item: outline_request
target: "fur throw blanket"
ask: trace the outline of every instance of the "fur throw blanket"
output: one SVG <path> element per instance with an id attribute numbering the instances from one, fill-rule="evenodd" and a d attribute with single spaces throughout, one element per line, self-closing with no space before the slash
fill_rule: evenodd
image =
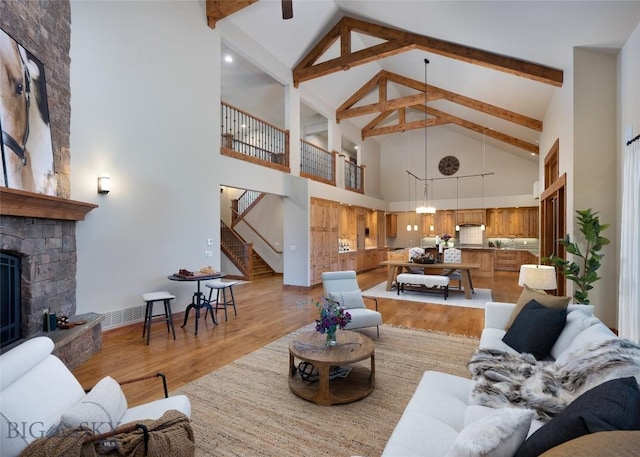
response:
<path id="1" fill-rule="evenodd" d="M 468 364 L 475 385 L 471 394 L 471 403 L 494 407 L 519 407 L 533 409 L 536 413 L 536 418 L 542 421 L 548 421 L 574 399 L 590 389 L 611 379 L 632 376 L 640 383 L 640 346 L 631 341 L 619 338 L 614 338 L 606 341 L 592 344 L 574 353 L 566 364 L 560 365 L 552 361 L 537 361 L 530 353 L 516 354 L 493 350 L 476 350 Z"/>

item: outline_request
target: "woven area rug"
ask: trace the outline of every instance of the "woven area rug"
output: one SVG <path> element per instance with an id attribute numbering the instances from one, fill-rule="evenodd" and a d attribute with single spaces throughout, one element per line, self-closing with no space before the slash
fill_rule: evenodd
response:
<path id="1" fill-rule="evenodd" d="M 401 300 L 444 305 L 484 309 L 486 303 L 492 301 L 492 291 L 489 289 L 483 289 L 475 288 L 471 299 L 466 299 L 463 292 L 460 292 L 455 288 L 450 287 L 450 292 L 448 297 L 445 301 L 443 294 L 406 290 L 399 295 L 396 290 L 386 291 L 386 281 L 367 290 L 363 291 L 363 295 L 386 299 Z"/>
<path id="2" fill-rule="evenodd" d="M 366 329 L 361 332 L 373 338 L 375 345 L 376 382 L 374 391 L 366 398 L 346 405 L 319 406 L 295 396 L 288 388 L 288 347 L 299 332 L 311 330 L 312 326 L 307 326 L 184 386 L 174 393 L 186 394 L 192 402 L 192 423 L 195 435 L 198 456 L 259 456 L 290 457 L 331 455 L 338 456 L 379 456 L 425 370 L 436 370 L 469 377 L 466 365 L 478 343 L 477 339 L 431 332 L 405 329 L 384 325 L 380 329 L 380 338 L 376 338 L 374 329 Z"/>

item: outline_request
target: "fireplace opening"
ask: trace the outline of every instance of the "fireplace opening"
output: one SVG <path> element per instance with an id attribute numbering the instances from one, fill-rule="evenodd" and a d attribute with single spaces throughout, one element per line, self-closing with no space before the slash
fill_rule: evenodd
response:
<path id="1" fill-rule="evenodd" d="M 2 252 L 0 255 L 0 348 L 19 340 L 22 336 L 21 329 L 21 297 L 20 293 L 21 289 L 21 262 L 20 257 Z"/>

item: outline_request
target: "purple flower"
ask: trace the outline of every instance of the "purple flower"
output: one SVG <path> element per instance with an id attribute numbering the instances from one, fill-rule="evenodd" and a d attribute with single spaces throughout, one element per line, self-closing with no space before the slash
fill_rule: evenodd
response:
<path id="1" fill-rule="evenodd" d="M 322 334 L 326 333 L 329 330 L 334 330 L 338 328 L 343 329 L 351 320 L 351 315 L 347 312 L 336 302 L 323 297 L 322 302 L 315 305 L 320 309 L 320 317 L 316 321 L 316 330 Z"/>

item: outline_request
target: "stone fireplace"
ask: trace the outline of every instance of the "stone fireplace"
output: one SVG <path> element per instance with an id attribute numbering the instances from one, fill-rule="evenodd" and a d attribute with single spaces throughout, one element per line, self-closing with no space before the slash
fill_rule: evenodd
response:
<path id="1" fill-rule="evenodd" d="M 0 252 L 18 258 L 20 262 L 19 286 L 20 308 L 20 333 L 18 342 L 43 333 L 44 312 L 76 317 L 76 244 L 75 233 L 76 223 L 84 219 L 85 215 L 97 205 L 0 187 Z M 56 343 L 55 353 L 71 366 L 77 366 L 101 347 L 100 315 L 91 316 L 84 329 L 87 334 L 78 348 L 77 342 L 73 343 L 72 333 L 82 337 L 82 328 L 73 332 L 66 330 L 47 333 Z"/>

